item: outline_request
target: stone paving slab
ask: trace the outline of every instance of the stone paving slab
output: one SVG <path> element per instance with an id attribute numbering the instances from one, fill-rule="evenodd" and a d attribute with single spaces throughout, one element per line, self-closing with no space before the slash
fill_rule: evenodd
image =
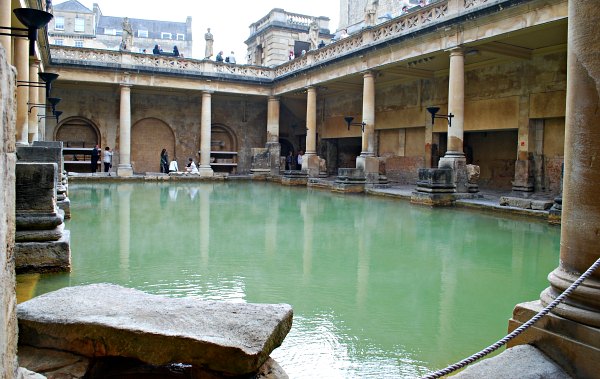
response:
<path id="1" fill-rule="evenodd" d="M 19 344 L 41 348 L 48 348 L 68 351 L 88 357 L 115 356 L 134 358 L 150 364 L 161 365 L 172 363 L 186 363 L 218 372 L 236 375 L 256 372 L 267 359 L 272 351 L 281 344 L 292 326 L 292 308 L 286 304 L 256 304 L 209 301 L 186 298 L 168 298 L 110 284 L 93 284 L 84 286 L 69 287 L 37 297 L 18 305 L 17 312 L 19 323 Z"/>

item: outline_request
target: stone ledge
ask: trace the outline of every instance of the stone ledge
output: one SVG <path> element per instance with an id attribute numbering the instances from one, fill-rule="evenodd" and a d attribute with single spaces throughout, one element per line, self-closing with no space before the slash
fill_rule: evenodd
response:
<path id="1" fill-rule="evenodd" d="M 67 351 L 87 357 L 104 357 L 108 356 L 134 358 L 151 365 L 163 365 L 173 363 L 184 363 L 233 376 L 254 373 L 264 364 L 272 350 L 279 346 L 291 328 L 292 322 L 292 308 L 286 304 L 254 304 L 207 301 L 185 298 L 168 298 L 110 284 L 96 284 L 84 286 L 69 287 L 40 296 L 18 305 L 17 313 L 19 324 L 19 344 Z"/>

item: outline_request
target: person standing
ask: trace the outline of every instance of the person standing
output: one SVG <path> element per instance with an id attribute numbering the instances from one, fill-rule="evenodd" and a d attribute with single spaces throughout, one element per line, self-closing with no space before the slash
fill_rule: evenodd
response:
<path id="1" fill-rule="evenodd" d="M 100 156 L 99 146 L 100 145 L 96 144 L 92 151 L 91 156 L 91 171 L 92 173 L 96 173 L 97 171 L 97 167 Z"/>
<path id="2" fill-rule="evenodd" d="M 235 56 L 234 55 L 234 51 L 231 51 L 230 55 L 228 56 L 226 61 L 231 64 L 235 64 L 236 62 Z"/>
<path id="3" fill-rule="evenodd" d="M 297 170 L 302 170 L 303 153 L 304 152 L 300 150 L 298 153 L 297 158 Z"/>
<path id="4" fill-rule="evenodd" d="M 179 51 L 176 45 L 173 48 L 173 56 L 175 57 L 179 57 L 180 55 Z"/>
<path id="5" fill-rule="evenodd" d="M 292 170 L 294 159 L 293 152 L 294 151 L 290 150 L 288 156 L 286 156 L 285 170 Z"/>
<path id="6" fill-rule="evenodd" d="M 163 148 L 161 152 L 160 159 L 160 172 L 163 173 L 168 173 L 169 161 L 168 154 L 166 148 Z"/>
<path id="7" fill-rule="evenodd" d="M 104 172 L 108 173 L 108 176 L 111 176 L 109 171 L 112 166 L 112 156 L 113 154 L 108 145 L 105 149 L 103 156 L 104 170 Z"/>

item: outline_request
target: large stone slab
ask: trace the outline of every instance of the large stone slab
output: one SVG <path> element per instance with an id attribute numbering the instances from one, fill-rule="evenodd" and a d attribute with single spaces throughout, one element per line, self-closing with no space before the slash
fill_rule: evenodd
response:
<path id="1" fill-rule="evenodd" d="M 32 242 L 17 242 L 14 247 L 15 255 L 15 269 L 18 274 L 27 273 L 69 272 L 71 268 L 70 235 L 70 230 L 63 230 L 60 239 L 56 240 Z"/>
<path id="2" fill-rule="evenodd" d="M 452 377 L 458 379 L 476 379 L 485 378 L 508 379 L 518 378 L 523 379 L 536 379 L 540 378 L 551 379 L 570 379 L 571 377 L 553 361 L 540 351 L 534 347 L 529 345 L 521 345 L 509 349 L 498 355 L 487 359 L 468 367 L 463 371 Z"/>
<path id="3" fill-rule="evenodd" d="M 185 298 L 168 298 L 110 284 L 94 284 L 83 286 L 66 288 L 37 297 L 19 305 L 17 312 L 19 323 L 19 344 L 42 348 L 50 348 L 68 351 L 88 357 L 115 356 L 135 358 L 154 365 L 181 363 L 196 365 L 213 371 L 236 375 L 257 372 L 272 351 L 281 344 L 292 326 L 292 308 L 286 304 L 255 304 L 208 301 Z"/>

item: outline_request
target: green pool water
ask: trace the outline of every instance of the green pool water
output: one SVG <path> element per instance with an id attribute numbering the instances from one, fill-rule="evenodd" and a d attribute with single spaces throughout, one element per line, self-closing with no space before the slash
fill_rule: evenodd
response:
<path id="1" fill-rule="evenodd" d="M 72 219 L 66 222 L 71 233 L 72 273 L 19 277 L 19 284 L 31 297 L 67 286 L 108 282 L 167 296 L 242 302 L 290 303 L 294 310 L 294 326 L 282 345 L 271 354 L 292 378 L 393 378 L 416 377 L 466 357 L 504 336 L 515 303 L 537 299 L 547 284 L 546 275 L 558 265 L 560 229 L 540 222 L 456 209 L 432 209 L 397 200 L 353 195 L 333 195 L 326 191 L 284 187 L 267 183 L 236 182 L 232 183 L 173 183 L 71 184 Z"/>

